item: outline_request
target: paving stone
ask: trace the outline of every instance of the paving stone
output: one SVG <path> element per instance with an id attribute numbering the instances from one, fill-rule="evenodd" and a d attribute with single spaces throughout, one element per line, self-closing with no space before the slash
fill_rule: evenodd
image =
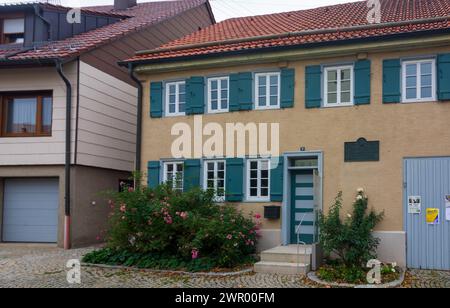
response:
<path id="1" fill-rule="evenodd" d="M 96 248 L 76 249 L 68 251 L 45 245 L 18 245 L 0 244 L 0 288 L 10 288 L 14 287 L 25 288 L 146 288 L 301 288 L 314 287 L 314 284 L 308 283 L 300 277 L 271 274 L 246 274 L 238 276 L 224 277 L 193 277 L 185 275 L 170 275 L 158 274 L 141 271 L 134 271 L 118 269 L 110 269 L 87 267 L 82 268 L 81 278 L 82 284 L 69 285 L 66 278 L 67 274 L 66 262 L 71 259 L 80 259 L 84 254 Z M 420 271 L 414 270 L 409 272 L 409 282 L 407 287 L 419 288 L 440 287 L 450 288 L 450 272 L 430 271 Z"/>

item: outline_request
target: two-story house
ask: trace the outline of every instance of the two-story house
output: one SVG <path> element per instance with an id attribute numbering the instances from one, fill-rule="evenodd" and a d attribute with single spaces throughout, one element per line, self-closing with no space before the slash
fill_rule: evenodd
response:
<path id="1" fill-rule="evenodd" d="M 110 209 L 103 191 L 118 191 L 121 182 L 128 182 L 135 167 L 136 134 L 139 88 L 129 70 L 118 66 L 117 60 L 132 56 L 136 50 L 156 47 L 205 27 L 215 22 L 207 0 L 161 1 L 136 4 L 136 0 L 115 0 L 114 5 L 83 8 L 79 10 L 43 3 L 4 5 L 0 7 L 0 240 L 5 242 L 48 242 L 67 247 L 92 244 L 105 228 Z"/>
<path id="2" fill-rule="evenodd" d="M 379 256 L 382 261 L 396 261 L 400 265 L 421 268 L 450 269 L 450 222 L 446 216 L 445 197 L 450 195 L 450 4 L 449 0 L 381 0 L 381 23 L 377 23 L 365 1 L 292 12 L 226 20 L 153 50 L 141 52 L 122 64 L 133 66 L 144 86 L 143 105 L 141 169 L 147 171 L 149 187 L 167 180 L 180 190 L 196 186 L 216 190 L 219 200 L 234 203 L 245 212 L 265 214 L 260 249 L 305 242 L 312 245 L 318 242 L 317 211 L 327 212 L 339 191 L 343 192 L 346 211 L 350 210 L 358 188 L 363 188 L 374 210 L 385 212 L 385 218 L 374 233 L 380 239 Z M 280 265 L 274 261 L 259 266 L 268 270 Z M 295 271 L 295 265 L 286 265 L 285 271 Z M 439 219 L 430 219 L 433 214 L 439 213 Z M 244 142 L 245 153 L 239 150 Z"/>

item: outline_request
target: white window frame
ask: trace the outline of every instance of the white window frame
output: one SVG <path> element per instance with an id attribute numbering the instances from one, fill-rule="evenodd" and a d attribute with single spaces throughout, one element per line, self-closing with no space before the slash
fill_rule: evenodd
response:
<path id="1" fill-rule="evenodd" d="M 226 182 L 226 161 L 224 160 L 205 160 L 203 164 L 204 173 L 203 176 L 203 186 L 204 190 L 208 190 L 208 168 L 207 168 L 209 163 L 214 163 L 214 190 L 216 194 L 218 190 L 218 164 L 223 162 L 224 166 L 224 196 L 220 197 L 216 195 L 215 197 L 215 201 L 218 202 L 225 202 Z"/>
<path id="2" fill-rule="evenodd" d="M 270 202 L 271 186 L 270 188 L 271 180 L 271 159 L 248 159 L 246 166 L 246 200 L 250 202 Z M 258 191 L 258 196 L 251 196 L 250 192 L 251 188 L 251 162 L 258 162 L 258 173 L 257 177 L 258 185 L 257 189 Z M 262 178 L 261 177 L 261 162 L 267 162 L 268 166 L 268 196 L 261 196 L 261 189 L 262 191 L 261 182 Z"/>
<path id="3" fill-rule="evenodd" d="M 354 65 L 343 65 L 341 66 L 333 66 L 325 67 L 324 72 L 323 87 L 324 103 L 324 107 L 335 107 L 354 106 Z M 341 99 L 341 75 L 340 71 L 350 69 L 350 102 L 341 103 Z M 330 71 L 338 71 L 337 76 L 337 103 L 328 103 L 328 75 Z"/>
<path id="4" fill-rule="evenodd" d="M 227 76 L 223 76 L 221 77 L 214 77 L 208 78 L 207 95 L 208 109 L 208 113 L 222 113 L 227 112 L 229 111 L 230 91 L 230 84 L 229 77 Z M 218 87 L 217 86 L 218 96 L 218 109 L 213 111 L 212 106 L 212 86 L 211 86 L 213 81 L 217 81 Z M 227 108 L 222 108 L 221 106 L 223 98 L 222 97 L 222 81 L 223 81 L 226 80 L 227 82 L 227 98 L 226 96 L 227 104 Z"/>
<path id="5" fill-rule="evenodd" d="M 269 73 L 256 73 L 255 76 L 255 110 L 261 110 L 280 109 L 281 95 L 281 73 L 279 72 L 271 72 Z M 270 90 L 270 77 L 272 77 L 275 76 L 278 78 L 278 82 L 277 105 L 270 105 L 270 97 L 271 99 Z M 264 106 L 260 106 L 259 103 L 259 88 L 260 84 L 259 83 L 259 78 L 262 77 L 266 77 L 266 91 L 265 95 L 266 99 L 266 105 Z"/>
<path id="6" fill-rule="evenodd" d="M 166 162 L 163 162 L 163 182 L 165 183 L 169 183 L 167 182 L 172 181 L 172 188 L 175 190 L 184 191 L 184 162 L 180 161 L 170 161 Z M 179 172 L 176 167 L 181 164 L 183 167 L 183 169 L 181 173 L 181 187 L 177 189 L 176 182 L 176 178 Z M 172 179 L 168 179 L 168 167 L 169 165 L 173 165 L 173 170 L 174 170 L 173 174 Z"/>
<path id="7" fill-rule="evenodd" d="M 402 103 L 430 102 L 437 101 L 437 85 L 436 62 L 436 58 L 429 58 L 427 59 L 414 60 L 402 61 Z M 432 69 L 432 97 L 428 98 L 421 98 L 421 90 L 422 86 L 421 81 L 422 83 L 421 76 L 422 76 L 421 71 L 421 65 L 419 65 L 423 63 L 431 63 Z M 406 82 L 406 66 L 414 63 L 417 67 L 416 84 L 416 98 L 412 99 L 407 99 Z"/>
<path id="8" fill-rule="evenodd" d="M 165 83 L 165 114 L 167 117 L 182 116 L 186 115 L 187 114 L 184 112 L 179 112 L 180 104 L 179 98 L 180 94 L 180 86 L 183 85 L 185 86 L 185 90 L 186 92 L 186 82 L 184 81 L 178 81 L 174 82 L 169 82 Z M 169 108 L 170 102 L 170 92 L 169 90 L 170 86 L 174 86 L 175 84 L 175 112 L 171 113 Z M 186 109 L 186 98 L 184 103 Z M 187 97 L 187 93 L 185 92 L 185 98 Z"/>

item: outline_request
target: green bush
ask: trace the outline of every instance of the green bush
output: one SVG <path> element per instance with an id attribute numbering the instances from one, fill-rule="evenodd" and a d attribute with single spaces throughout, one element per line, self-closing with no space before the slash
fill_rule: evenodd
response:
<path id="1" fill-rule="evenodd" d="M 326 255 L 335 254 L 344 265 L 350 269 L 357 267 L 365 267 L 368 260 L 376 259 L 376 250 L 379 244 L 379 239 L 373 237 L 372 232 L 376 225 L 383 219 L 384 213 L 377 214 L 373 209 L 368 214 L 368 198 L 364 194 L 363 190 L 359 189 L 356 199 L 353 205 L 353 210 L 351 216 L 350 214 L 343 220 L 341 216 L 342 202 L 342 192 L 339 193 L 334 203 L 331 207 L 328 215 L 321 214 L 319 219 L 320 233 L 319 235 L 320 243 Z"/>
<path id="2" fill-rule="evenodd" d="M 138 189 L 128 188 L 121 192 L 114 194 L 110 204 L 112 211 L 110 218 L 110 226 L 106 236 L 107 245 L 105 249 L 88 254 L 83 261 L 89 263 L 99 263 L 166 269 L 209 270 L 216 267 L 231 268 L 253 261 L 259 234 L 260 218 L 258 214 L 253 217 L 246 217 L 234 207 L 226 205 L 220 206 L 214 202 L 214 192 L 197 189 L 184 193 L 172 189 L 170 185 L 162 185 L 154 189 L 139 187 Z"/>

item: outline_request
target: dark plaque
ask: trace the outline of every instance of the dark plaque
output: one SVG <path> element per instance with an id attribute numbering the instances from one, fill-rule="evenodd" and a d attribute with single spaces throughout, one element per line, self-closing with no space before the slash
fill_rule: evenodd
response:
<path id="1" fill-rule="evenodd" d="M 345 142 L 345 162 L 354 162 L 375 161 L 380 161 L 380 141 L 368 141 L 364 138 L 360 138 L 355 142 Z"/>

